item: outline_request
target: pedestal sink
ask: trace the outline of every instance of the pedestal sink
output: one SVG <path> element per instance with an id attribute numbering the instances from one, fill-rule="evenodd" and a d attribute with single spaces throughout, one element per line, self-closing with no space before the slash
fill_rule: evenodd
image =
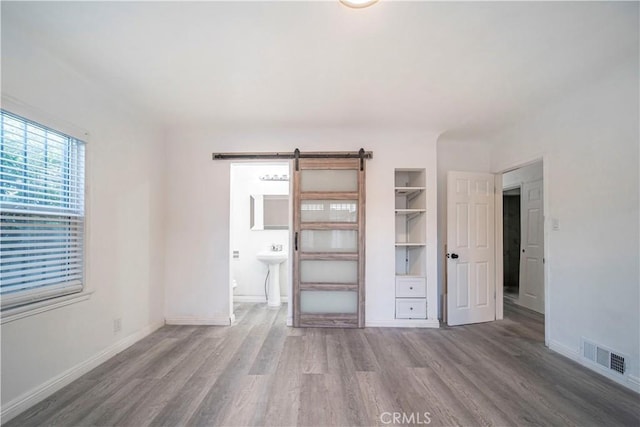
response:
<path id="1" fill-rule="evenodd" d="M 279 272 L 281 263 L 287 260 L 288 256 L 286 252 L 282 251 L 263 251 L 258 253 L 257 254 L 257 258 L 268 265 L 269 273 L 269 279 L 267 295 L 267 305 L 270 307 L 278 307 L 281 305 L 280 296 L 280 291 Z"/>

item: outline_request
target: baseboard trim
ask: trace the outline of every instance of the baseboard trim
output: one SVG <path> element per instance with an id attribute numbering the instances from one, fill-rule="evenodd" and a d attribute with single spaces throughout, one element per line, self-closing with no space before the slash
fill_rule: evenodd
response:
<path id="1" fill-rule="evenodd" d="M 118 341 L 97 354 L 69 369 L 27 392 L 9 402 L 1 408 L 0 415 L 3 424 L 51 395 L 101 364 L 152 333 L 164 325 L 163 320 L 150 325 Z"/>
<path id="2" fill-rule="evenodd" d="M 257 303 L 266 303 L 267 299 L 261 296 L 241 295 L 235 295 L 233 296 L 233 300 L 234 302 Z M 281 302 L 283 303 L 287 303 L 288 301 L 288 297 L 286 296 L 281 296 Z"/>
<path id="3" fill-rule="evenodd" d="M 367 320 L 365 323 L 365 327 L 390 327 L 413 328 L 439 328 L 441 323 L 437 320 L 429 319 L 424 320 L 410 319 L 397 319 L 395 320 Z M 292 317 L 287 317 L 286 324 L 288 326 L 293 326 L 293 321 Z"/>
<path id="4" fill-rule="evenodd" d="M 178 316 L 164 318 L 167 325 L 197 325 L 220 326 L 229 326 L 232 322 L 230 316 L 226 314 L 217 314 L 210 317 L 186 316 Z"/>
<path id="5" fill-rule="evenodd" d="M 366 320 L 365 325 L 367 327 L 387 327 L 410 328 L 439 328 L 440 324 L 439 320 L 435 319 L 393 319 L 389 320 Z"/>
<path id="6" fill-rule="evenodd" d="M 569 347 L 563 344 L 553 340 L 550 340 L 549 345 L 549 349 L 550 349 L 566 357 L 579 363 L 581 362 L 578 350 Z"/>
<path id="7" fill-rule="evenodd" d="M 267 299 L 264 297 L 259 296 L 241 295 L 233 295 L 233 302 L 254 303 L 266 303 Z"/>
<path id="8" fill-rule="evenodd" d="M 630 375 L 623 376 L 608 372 L 607 370 L 587 359 L 581 357 L 579 349 L 575 349 L 565 345 L 557 341 L 550 340 L 549 344 L 549 348 L 553 351 L 576 362 L 592 371 L 605 377 L 617 383 L 638 393 L 640 393 L 640 379 Z"/>

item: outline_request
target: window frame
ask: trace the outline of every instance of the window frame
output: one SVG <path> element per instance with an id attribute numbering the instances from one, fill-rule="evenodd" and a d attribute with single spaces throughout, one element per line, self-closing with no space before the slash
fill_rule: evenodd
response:
<path id="1" fill-rule="evenodd" d="M 90 157 L 89 132 L 74 125 L 24 104 L 8 96 L 2 95 L 2 108 L 3 112 L 27 123 L 44 128 L 56 133 L 79 141 L 83 146 L 84 164 L 82 180 L 84 186 L 77 194 L 82 196 L 83 200 L 82 231 L 82 237 L 79 241 L 82 246 L 80 265 L 82 269 L 80 279 L 81 289 L 72 293 L 66 293 L 33 300 L 17 306 L 0 309 L 0 325 L 5 323 L 79 302 L 88 300 L 94 292 L 88 280 L 89 265 L 88 258 L 88 247 L 90 239 L 88 225 L 90 205 L 89 200 L 89 181 Z"/>

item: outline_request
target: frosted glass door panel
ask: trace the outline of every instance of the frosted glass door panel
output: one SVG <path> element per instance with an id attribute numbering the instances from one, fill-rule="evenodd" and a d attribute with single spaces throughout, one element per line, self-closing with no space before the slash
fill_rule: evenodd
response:
<path id="1" fill-rule="evenodd" d="M 314 313 L 357 313 L 357 292 L 347 291 L 301 291 L 300 297 L 301 313 L 307 314 Z"/>
<path id="2" fill-rule="evenodd" d="M 315 260 L 302 260 L 300 263 L 300 281 L 306 283 L 356 283 L 358 278 L 358 261 Z"/>
<path id="3" fill-rule="evenodd" d="M 335 192 L 354 192 L 358 191 L 358 170 L 310 170 L 301 170 L 301 191 L 306 192 L 326 191 Z"/>
<path id="4" fill-rule="evenodd" d="M 357 201 L 353 200 L 303 200 L 301 203 L 300 217 L 302 222 L 346 222 L 355 223 L 358 217 L 357 210 Z"/>
<path id="5" fill-rule="evenodd" d="M 301 250 L 304 252 L 328 252 L 353 253 L 357 252 L 357 230 L 303 230 L 301 233 Z"/>
<path id="6" fill-rule="evenodd" d="M 344 157 L 336 153 L 336 157 L 318 158 L 300 158 L 293 173 L 294 205 L 293 229 L 295 242 L 293 253 L 293 327 L 365 327 L 364 306 L 364 249 L 365 177 L 364 162 L 354 157 Z"/>

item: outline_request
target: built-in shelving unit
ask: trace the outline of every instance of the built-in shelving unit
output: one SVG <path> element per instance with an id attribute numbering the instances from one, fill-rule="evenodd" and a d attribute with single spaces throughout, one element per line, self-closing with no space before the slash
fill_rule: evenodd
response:
<path id="1" fill-rule="evenodd" d="M 427 315 L 426 284 L 426 192 L 426 175 L 424 169 L 395 169 L 395 215 L 396 281 L 396 307 L 395 318 L 400 319 L 426 319 Z"/>

